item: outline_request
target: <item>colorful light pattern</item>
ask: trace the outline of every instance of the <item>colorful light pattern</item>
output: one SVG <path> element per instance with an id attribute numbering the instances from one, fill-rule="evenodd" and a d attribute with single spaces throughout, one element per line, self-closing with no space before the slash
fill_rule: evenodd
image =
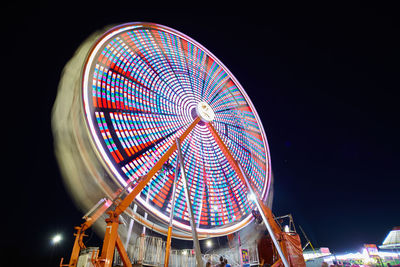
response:
<path id="1" fill-rule="evenodd" d="M 103 159 L 122 187 L 130 181 L 137 183 L 140 176 L 146 174 L 150 169 L 193 120 L 197 103 L 203 101 L 209 104 L 215 113 L 213 124 L 219 134 L 234 156 L 242 165 L 258 195 L 264 198 L 268 192 L 270 173 L 269 153 L 264 132 L 255 110 L 245 92 L 230 72 L 212 54 L 199 44 L 181 33 L 161 25 L 134 23 L 120 26 L 108 31 L 95 45 L 85 66 L 83 85 L 83 99 L 87 122 L 98 149 Z M 247 191 L 214 139 L 204 122 L 200 122 L 182 144 L 182 148 L 195 217 L 198 229 L 221 231 L 229 227 L 245 220 L 251 221 L 251 211 L 255 206 L 247 197 Z M 170 171 L 159 172 L 136 199 L 154 213 L 158 217 L 165 221 L 171 211 L 171 197 L 175 168 Z M 183 186 L 180 175 L 177 185 L 174 219 L 178 226 L 190 226 Z M 168 164 L 174 168 L 178 157 L 176 151 L 169 159 Z"/>

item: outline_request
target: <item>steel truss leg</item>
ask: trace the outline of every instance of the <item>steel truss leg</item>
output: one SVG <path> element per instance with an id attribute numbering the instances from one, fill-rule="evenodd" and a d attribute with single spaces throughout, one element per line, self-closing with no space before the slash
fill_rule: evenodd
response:
<path id="1" fill-rule="evenodd" d="M 76 267 L 80 253 L 82 240 L 84 236 L 84 232 L 82 231 L 82 227 L 76 227 L 74 228 L 78 231 L 73 235 L 75 235 L 75 239 L 72 252 L 71 255 L 69 265 L 71 267 Z"/>
<path id="2" fill-rule="evenodd" d="M 170 250 L 171 244 L 172 233 L 172 229 L 173 223 L 172 225 L 174 214 L 175 200 L 176 185 L 178 177 L 179 171 L 178 166 L 179 168 L 179 162 L 177 159 L 175 169 L 175 173 L 173 185 L 171 208 L 169 224 L 167 237 L 166 248 L 165 256 L 164 261 L 164 267 L 168 267 L 169 263 Z"/>
<path id="3" fill-rule="evenodd" d="M 110 216 L 106 221 L 107 223 L 106 233 L 104 238 L 101 256 L 97 261 L 102 266 L 106 266 L 108 267 L 112 265 L 113 255 L 116 244 L 122 250 L 122 254 L 126 253 L 126 251 L 123 247 L 121 240 L 118 241 L 118 227 L 119 223 L 118 218 L 125 210 L 148 183 L 151 179 L 168 159 L 170 157 L 177 147 L 176 143 L 173 143 L 171 147 L 170 147 L 153 167 L 138 183 L 132 190 L 117 206 L 114 211 L 109 212 Z M 112 202 L 107 200 L 103 205 L 90 219 L 86 219 L 86 222 L 80 227 L 76 227 L 77 232 L 72 251 L 69 264 L 70 267 L 75 267 L 77 264 L 81 247 L 84 247 L 82 240 L 83 239 L 85 230 L 91 227 L 94 222 L 111 206 Z M 200 120 L 200 118 L 196 117 L 186 130 L 181 134 L 180 138 L 184 140 L 197 124 Z M 129 245 L 129 236 L 126 241 Z M 62 265 L 63 258 L 61 262 Z"/>
<path id="4" fill-rule="evenodd" d="M 120 238 L 118 234 L 117 236 L 116 241 L 116 247 L 118 252 L 120 256 L 124 266 L 127 267 L 132 267 L 132 265 L 126 251 Z"/>
<path id="5" fill-rule="evenodd" d="M 142 190 L 156 173 L 168 159 L 176 149 L 176 143 L 173 143 L 170 147 L 153 167 L 153 168 L 149 170 L 147 174 L 132 190 L 120 203 L 115 210 L 116 214 L 122 214 L 129 206 L 135 198 Z M 180 138 L 183 141 L 191 131 L 197 124 L 201 120 L 198 116 L 188 127 L 182 134 Z"/>
<path id="6" fill-rule="evenodd" d="M 115 216 L 114 212 L 111 211 L 110 213 L 109 211 L 110 217 L 106 219 L 107 224 L 106 229 L 101 255 L 98 261 L 100 262 L 100 266 L 103 267 L 111 267 L 112 265 L 115 248 L 116 242 L 118 235 L 118 229 L 119 223 L 118 216 Z"/>
<path id="7" fill-rule="evenodd" d="M 111 215 L 106 221 L 107 225 L 106 232 L 103 243 L 102 251 L 99 261 L 101 267 L 111 267 L 112 265 L 113 257 L 118 235 L 118 228 L 119 222 L 118 218 L 132 202 L 135 198 L 142 190 L 148 183 L 154 175 L 162 166 L 168 159 L 177 148 L 177 144 L 173 143 L 171 147 L 170 147 L 153 167 L 147 174 L 132 190 L 119 204 L 114 211 L 107 212 Z M 183 141 L 191 131 L 197 124 L 201 120 L 198 116 L 188 127 L 181 135 Z M 123 246 L 119 246 L 121 250 L 124 250 Z M 201 253 L 199 256 L 201 257 Z M 197 232 L 196 235 L 197 238 Z"/>
<path id="8" fill-rule="evenodd" d="M 197 266 L 199 267 L 203 266 L 203 260 L 202 262 L 200 247 L 194 218 L 192 206 L 189 189 L 187 181 L 187 179 L 184 167 L 183 156 L 182 156 L 180 140 L 178 137 L 176 140 L 177 151 L 178 153 L 178 157 L 180 164 L 180 169 L 183 180 L 185 195 L 187 202 L 187 206 L 190 219 L 192 233 L 194 246 L 196 257 Z"/>
<path id="9" fill-rule="evenodd" d="M 74 234 L 75 238 L 73 248 L 70 259 L 69 266 L 72 267 L 76 267 L 79 257 L 81 248 L 85 248 L 85 245 L 83 243 L 83 238 L 86 237 L 85 232 L 88 228 L 90 228 L 95 221 L 110 207 L 112 203 L 110 199 L 102 198 L 84 217 L 86 221 L 80 226 L 74 228 L 78 231 Z M 91 217 L 87 215 L 92 214 Z M 97 209 L 94 213 L 92 212 Z"/>
<path id="10" fill-rule="evenodd" d="M 117 218 L 120 216 L 115 216 L 115 212 L 109 212 L 110 217 L 106 220 L 107 224 L 106 231 L 103 244 L 101 256 L 98 260 L 100 266 L 105 267 L 110 267 L 112 266 L 115 249 L 116 247 L 118 252 L 125 267 L 132 267 L 131 263 L 128 257 L 127 253 L 121 240 L 118 234 L 119 219 Z"/>
<path id="11" fill-rule="evenodd" d="M 127 237 L 125 243 L 125 249 L 128 250 L 128 248 L 131 236 L 132 230 L 134 223 L 134 219 L 132 218 L 131 217 L 128 229 L 128 232 Z M 135 203 L 133 211 L 135 214 L 136 212 L 137 207 Z"/>
<path id="12" fill-rule="evenodd" d="M 267 229 L 276 248 L 283 263 L 285 267 L 289 267 L 290 266 L 286 259 L 279 242 L 278 241 L 275 234 L 275 230 L 274 232 L 270 224 L 276 223 L 269 220 L 273 220 L 272 214 L 269 208 L 266 207 L 260 198 L 257 197 L 254 192 L 248 181 L 248 180 L 247 176 L 242 168 L 241 164 L 238 163 L 240 169 L 245 179 L 248 188 L 251 194 L 253 194 L 256 198 L 255 203 L 258 209 L 259 210 Z"/>
<path id="13" fill-rule="evenodd" d="M 208 123 L 207 126 L 212 135 L 230 164 L 237 174 L 250 193 L 254 195 L 256 199 L 255 203 L 261 215 L 269 233 L 278 252 L 285 267 L 290 267 L 287 261 L 284 253 L 279 243 L 271 226 L 271 224 L 274 225 L 272 214 L 269 208 L 265 206 L 261 199 L 258 198 L 253 189 L 249 183 L 247 177 L 240 164 L 234 158 L 231 153 L 229 149 L 225 144 L 213 126 L 212 123 Z M 280 229 L 277 230 L 280 232 Z"/>

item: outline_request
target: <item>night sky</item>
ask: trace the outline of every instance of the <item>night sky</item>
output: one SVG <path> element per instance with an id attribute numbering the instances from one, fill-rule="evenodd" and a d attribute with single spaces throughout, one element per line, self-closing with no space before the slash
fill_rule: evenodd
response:
<path id="1" fill-rule="evenodd" d="M 195 2 L 203 8 L 173 4 L 158 6 L 153 2 L 149 5 L 127 5 L 114 2 L 94 8 L 58 3 L 36 3 L 25 5 L 15 3 L 2 7 L 2 81 L 1 85 L 2 125 L 3 170 L 1 191 L 2 205 L 0 255 L 15 266 L 30 263 L 34 266 L 50 265 L 63 256 L 69 258 L 73 240 L 73 227 L 80 224 L 82 214 L 74 205 L 64 186 L 54 154 L 51 126 L 51 111 L 62 69 L 78 47 L 91 33 L 108 25 L 139 21 L 155 22 L 177 29 L 201 43 L 222 61 L 242 84 L 258 111 L 268 137 L 275 180 L 273 212 L 277 215 L 292 214 L 297 225 L 301 225 L 315 247 L 325 246 L 337 253 L 359 250 L 364 243 L 374 243 L 380 245 L 391 228 L 400 224 L 400 163 L 399 97 L 399 29 L 397 9 L 393 6 L 375 5 L 354 2 L 350 5 L 290 4 L 259 6 L 247 6 L 213 7 L 211 3 Z M 61 232 L 65 239 L 55 248 L 50 243 L 51 235 Z M 91 242 L 101 246 L 99 238 L 92 234 Z"/>

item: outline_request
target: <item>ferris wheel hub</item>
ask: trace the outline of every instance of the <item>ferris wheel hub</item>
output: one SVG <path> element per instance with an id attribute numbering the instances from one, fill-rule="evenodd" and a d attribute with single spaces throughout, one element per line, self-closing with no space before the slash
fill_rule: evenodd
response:
<path id="1" fill-rule="evenodd" d="M 196 107 L 196 112 L 200 119 L 205 122 L 209 122 L 213 121 L 215 117 L 215 113 L 214 112 L 208 103 L 202 101 L 198 103 Z"/>

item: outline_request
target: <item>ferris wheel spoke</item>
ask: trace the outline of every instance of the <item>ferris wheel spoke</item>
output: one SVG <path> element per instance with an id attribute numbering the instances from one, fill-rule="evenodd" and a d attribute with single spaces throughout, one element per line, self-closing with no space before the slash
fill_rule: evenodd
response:
<path id="1" fill-rule="evenodd" d="M 204 81 L 206 74 L 205 68 L 208 57 L 206 53 L 190 42 L 189 42 L 184 38 L 179 38 L 181 46 L 181 50 L 183 51 L 185 58 L 187 69 L 188 74 L 191 79 L 191 83 L 193 91 L 201 102 L 203 99 L 203 95 Z"/>
<path id="2" fill-rule="evenodd" d="M 201 203 L 199 200 L 199 196 L 203 191 L 198 189 L 203 187 L 202 186 L 203 181 L 200 179 L 199 174 L 196 170 L 198 170 L 201 165 L 201 161 L 197 155 L 201 153 L 196 145 L 197 141 L 194 139 L 194 135 L 190 134 L 185 141 L 181 145 L 181 149 L 185 156 L 185 169 L 187 169 L 186 175 L 188 180 L 188 186 L 194 197 L 192 204 L 195 210 L 199 210 Z M 196 190 L 192 190 L 193 187 Z"/>
<path id="3" fill-rule="evenodd" d="M 239 154 L 241 154 L 240 152 L 243 151 L 248 154 L 251 155 L 251 152 L 248 146 L 243 145 L 243 142 L 247 141 L 245 140 L 243 140 L 243 135 L 241 134 L 237 134 L 238 138 L 242 138 L 239 140 L 243 141 L 242 143 L 238 143 L 240 142 L 229 136 L 228 132 L 225 132 L 225 130 L 222 134 L 228 141 L 234 144 L 234 146 L 233 147 L 237 149 L 237 152 L 239 152 Z M 246 130 L 243 128 L 237 128 L 244 131 Z M 232 151 L 235 153 L 236 151 Z"/>
<path id="4" fill-rule="evenodd" d="M 136 88 L 130 88 L 125 84 L 123 85 L 125 90 L 127 86 L 129 90 L 128 89 L 127 95 L 130 92 L 134 92 L 135 95 L 130 96 L 131 100 L 134 96 L 136 99 L 138 92 L 138 88 L 146 90 L 152 94 L 158 97 L 148 97 L 148 100 L 153 100 L 154 102 L 157 98 L 162 98 L 170 104 L 174 106 L 179 107 L 176 102 L 172 101 L 171 99 L 166 97 L 166 95 L 159 92 L 159 90 L 155 90 L 155 88 L 162 88 L 162 85 L 157 85 L 151 84 L 147 85 L 142 82 L 134 77 L 120 72 L 119 70 L 110 66 L 102 64 L 97 64 L 103 68 L 98 68 L 102 75 L 101 80 L 99 77 L 98 82 L 107 83 L 108 77 L 112 76 L 113 72 L 116 75 L 118 79 L 126 81 L 130 84 L 135 85 Z M 106 101 L 102 95 L 106 95 L 103 91 L 103 93 L 98 90 L 96 94 L 98 99 L 97 101 L 102 101 L 102 102 Z M 101 107 L 107 108 L 111 108 L 110 105 L 103 104 Z M 115 91 L 115 89 L 111 84 L 110 89 Z M 167 86 L 167 83 L 163 81 L 163 83 Z M 112 72 L 109 76 L 108 72 Z M 170 88 L 172 92 L 176 93 L 175 92 Z M 160 77 L 159 81 L 162 81 Z M 107 94 L 111 94 L 109 91 Z M 158 75 L 157 73 L 154 75 Z M 129 108 L 129 104 L 127 107 Z"/>
<path id="5" fill-rule="evenodd" d="M 131 203 L 135 198 L 143 189 L 157 172 L 160 170 L 163 165 L 168 159 L 176 149 L 176 143 L 173 143 L 171 146 L 148 172 L 145 176 L 121 202 L 115 210 L 115 214 L 119 215 L 120 214 L 125 211 L 126 207 L 127 209 Z M 198 123 L 201 120 L 198 116 L 181 135 L 182 142 L 189 134 Z"/>
<path id="6" fill-rule="evenodd" d="M 145 64 L 147 72 L 149 70 L 151 70 L 154 75 L 159 79 L 157 80 L 162 82 L 164 86 L 168 87 L 170 92 L 176 95 L 177 98 L 180 98 L 180 95 L 178 91 L 171 86 L 171 82 L 165 80 L 164 75 L 161 74 L 159 70 L 156 69 L 154 65 L 158 65 L 153 62 L 157 60 L 153 58 L 148 55 L 146 55 L 142 52 L 146 51 L 143 47 L 139 47 L 136 43 L 135 45 L 136 49 L 135 50 L 135 54 L 140 61 L 141 62 Z M 145 85 L 137 81 L 139 80 L 133 76 L 127 78 L 135 79 L 133 81 L 139 83 L 137 84 L 142 85 L 144 86 Z M 164 87 L 162 86 L 147 86 L 148 90 L 153 90 L 149 88 L 151 88 Z M 137 74 L 144 75 L 141 73 L 135 73 Z M 173 102 L 172 102 L 175 106 L 177 104 Z M 139 75 L 138 78 L 140 77 Z"/>
<path id="7" fill-rule="evenodd" d="M 154 148 L 160 143 L 166 140 L 175 133 L 178 131 L 174 131 L 176 132 L 171 133 L 166 136 L 156 140 L 147 143 L 140 147 L 141 149 L 134 154 L 122 161 L 121 164 L 124 165 L 128 164 L 128 163 L 133 161 L 148 151 Z"/>
<path id="8" fill-rule="evenodd" d="M 250 129 L 244 128 L 241 124 L 240 126 L 235 124 L 222 121 L 218 120 L 218 117 L 215 117 L 217 118 L 213 121 L 216 123 L 224 124 L 224 125 L 234 128 L 238 130 L 242 130 L 246 132 L 253 133 L 259 135 L 261 135 L 261 132 L 257 130 Z"/>
<path id="9" fill-rule="evenodd" d="M 258 161 L 264 165 L 266 164 L 266 160 L 258 153 L 255 151 L 253 146 L 245 146 L 233 138 L 231 138 L 228 134 L 228 130 L 226 130 L 221 134 L 225 137 L 231 142 L 235 144 L 235 147 L 240 147 L 239 151 L 244 151 L 248 153 L 252 158 L 256 158 Z M 231 124 L 215 120 L 213 121 L 217 124 L 218 123 L 225 125 L 225 130 L 227 125 L 228 126 L 235 128 L 244 132 L 246 137 L 251 140 L 252 139 L 254 134 L 258 136 L 259 135 L 261 135 L 261 133 L 250 129 L 246 129 L 242 127 L 238 127 L 237 125 Z M 243 137 L 243 133 L 242 134 L 237 135 Z M 256 143 L 255 140 L 254 143 Z"/>
<path id="10" fill-rule="evenodd" d="M 201 99 L 204 99 L 204 93 L 206 86 L 206 80 L 208 75 L 207 74 L 207 68 L 209 60 L 209 57 L 207 56 L 206 55 L 205 60 L 203 67 L 205 70 L 204 75 L 202 80 L 201 93 Z"/>
<path id="11" fill-rule="evenodd" d="M 235 109 L 239 108 L 244 104 L 240 104 L 237 98 L 238 96 L 238 89 L 231 79 L 230 79 L 221 87 L 221 91 L 222 89 L 224 90 L 222 94 L 220 94 L 220 92 L 215 96 L 219 96 L 218 101 L 212 101 L 214 102 L 210 105 L 215 109 L 215 113 L 216 113 L 220 112 L 221 108 L 225 108 L 227 106 L 233 107 Z M 224 103 L 222 101 L 225 99 Z M 234 92 L 232 91 L 236 91 L 236 93 Z M 247 103 L 243 105 L 247 105 Z"/>
<path id="12" fill-rule="evenodd" d="M 142 61 L 146 63 L 148 67 L 152 69 L 152 70 L 171 90 L 173 92 L 180 98 L 179 88 L 184 89 L 171 66 L 171 65 L 153 36 L 149 30 L 150 38 L 146 35 L 146 39 L 152 40 L 150 42 L 154 49 L 158 51 L 158 55 L 162 55 L 164 61 L 160 60 L 160 57 L 156 58 L 150 48 L 146 47 L 140 46 L 140 44 L 136 44 L 137 49 L 136 54 L 140 57 Z M 167 69 L 169 69 L 169 73 L 173 75 L 179 86 L 170 86 L 175 83 L 170 80 L 166 81 L 164 77 L 168 77 L 171 78 L 171 75 L 164 75 L 160 70 L 156 69 L 156 66 L 160 65 L 159 62 L 165 62 L 168 64 L 163 64 L 163 66 L 169 65 L 169 68 L 164 68 L 163 69 L 165 73 Z M 143 32 L 140 34 L 144 35 Z"/>
<path id="13" fill-rule="evenodd" d="M 225 85 L 229 83 L 229 76 L 223 71 L 222 67 L 217 64 L 214 61 L 211 66 L 208 66 L 209 70 L 207 73 L 212 75 L 207 75 L 208 77 L 206 89 L 207 89 L 207 96 L 205 99 L 205 101 L 211 104 L 214 102 L 215 98 L 217 98 L 221 91 L 226 89 Z"/>
<path id="14" fill-rule="evenodd" d="M 240 200 L 239 202 L 238 195 L 236 194 L 230 194 L 228 195 L 233 195 L 233 204 L 229 199 L 225 199 L 225 202 L 230 204 L 224 206 L 226 206 L 233 205 L 232 209 L 238 208 L 239 212 L 234 213 L 235 218 L 236 216 L 238 217 L 234 219 L 239 219 L 244 211 L 244 206 L 242 202 Z M 228 179 L 229 173 L 227 173 L 227 170 L 222 166 L 222 162 L 220 162 L 220 164 L 219 168 L 222 174 L 222 176 L 226 185 L 228 186 L 228 190 L 231 192 L 233 192 L 232 188 L 237 185 L 233 185 L 232 182 L 235 180 L 231 179 L 231 181 Z M 229 163 L 228 159 L 225 156 L 224 160 Z M 216 154 L 216 152 L 214 149 L 214 154 Z"/>
<path id="15" fill-rule="evenodd" d="M 172 116 L 176 117 L 179 116 L 178 114 L 174 113 L 165 113 L 153 111 L 151 111 L 140 109 L 130 110 L 114 108 L 99 108 L 95 110 L 98 111 L 106 111 L 109 113 L 124 113 L 134 115 L 142 114 L 164 116 Z"/>
<path id="16" fill-rule="evenodd" d="M 186 93 L 192 98 L 194 102 L 197 102 L 194 96 L 193 91 L 194 90 L 187 90 L 192 88 L 191 83 L 189 88 L 183 85 L 181 80 L 177 74 L 177 70 L 173 67 L 170 61 L 171 60 L 173 60 L 173 57 L 169 58 L 165 50 L 166 49 L 168 49 L 168 46 L 164 47 L 155 36 L 155 35 L 154 31 L 149 31 L 159 49 L 160 54 L 162 54 L 171 72 L 172 73 L 182 89 Z M 179 53 L 183 54 L 183 52 L 182 51 L 174 51 L 175 53 Z M 188 74 L 188 72 L 183 72 L 179 74 Z M 186 77 L 188 78 L 190 83 L 190 77 Z M 183 66 L 181 66 L 182 68 L 183 70 Z M 175 65 L 179 65 L 179 62 L 178 64 Z M 167 33 L 166 36 L 168 36 Z"/>
<path id="17" fill-rule="evenodd" d="M 164 86 L 169 87 L 169 83 L 165 81 L 158 71 L 154 69 L 153 64 L 150 63 L 143 54 L 141 49 L 144 49 L 140 46 L 137 46 L 132 40 L 132 38 L 130 42 L 127 40 L 131 37 L 123 34 L 122 38 L 117 38 L 122 48 L 120 52 L 123 54 L 125 53 L 126 60 L 125 61 L 129 62 L 129 66 L 135 66 L 135 68 L 127 67 L 122 66 L 123 68 L 120 67 L 122 63 L 121 64 L 116 61 L 116 52 L 115 46 L 110 48 L 114 51 L 111 53 L 107 53 L 103 56 L 101 55 L 102 60 L 97 65 L 101 66 L 107 70 L 109 70 L 142 87 L 157 94 L 157 90 L 150 89 L 153 88 L 163 87 L 158 85 L 156 87 L 153 83 L 156 81 L 162 81 Z M 147 81 L 149 76 L 153 82 L 152 84 L 145 85 L 144 83 L 138 80 Z M 134 45 L 133 49 L 129 48 L 130 45 Z M 162 93 L 159 97 L 165 97 Z M 170 103 L 176 106 L 176 103 L 172 102 Z M 141 75 L 137 75 L 139 71 Z M 173 93 L 175 91 L 170 88 Z M 103 82 L 106 82 L 103 77 Z M 152 73 L 149 73 L 150 69 Z M 156 76 L 159 79 L 155 79 Z M 145 75 L 142 74 L 145 72 Z M 166 100 L 170 99 L 165 98 Z M 102 70 L 99 71 L 103 72 Z"/>
<path id="18" fill-rule="evenodd" d="M 230 91 L 227 86 L 230 81 L 228 77 L 225 77 L 224 80 L 227 79 L 224 83 L 220 82 L 215 88 L 215 89 L 211 95 L 212 96 L 210 100 L 209 101 L 210 105 L 214 105 L 212 104 L 216 102 L 220 97 L 222 97 L 227 94 L 230 94 Z M 223 94 L 222 96 L 220 95 Z"/>
<path id="19" fill-rule="evenodd" d="M 107 124 L 110 126 L 108 131 L 110 134 L 114 144 L 116 146 L 117 150 L 125 154 L 120 160 L 123 162 L 129 162 L 131 158 L 136 158 L 151 149 L 171 136 L 184 127 L 185 126 L 180 124 L 178 118 L 175 116 L 169 116 L 158 114 L 138 113 L 134 114 L 130 113 L 113 112 L 107 113 L 100 112 L 100 114 L 104 120 L 103 126 Z"/>
<path id="20" fill-rule="evenodd" d="M 186 69 L 186 71 L 190 85 L 191 90 L 194 95 L 196 99 L 196 97 L 194 93 L 197 91 L 193 90 L 194 86 L 192 79 L 193 79 L 192 75 L 190 73 L 190 69 L 194 69 L 193 68 L 189 68 L 188 57 L 187 52 L 188 54 L 188 51 L 184 49 L 183 44 L 183 39 L 179 38 L 178 40 L 180 45 L 180 49 L 183 54 L 184 54 L 184 58 Z M 201 99 L 198 99 L 198 95 L 196 101 L 199 102 L 200 102 Z M 186 44 L 187 46 L 187 41 Z"/>
<path id="21" fill-rule="evenodd" d="M 246 187 L 246 182 L 237 164 L 235 159 L 226 145 L 221 138 L 216 130 L 213 126 L 212 123 L 209 123 L 208 122 L 207 127 L 210 131 L 216 142 L 222 151 L 225 156 L 226 156 L 227 160 L 229 163 L 241 180 L 241 181 Z"/>
<path id="22" fill-rule="evenodd" d="M 248 105 L 246 104 L 240 104 L 242 105 L 237 105 L 224 108 L 225 109 L 215 110 L 215 113 L 219 113 L 235 110 L 237 110 L 241 108 L 248 107 Z"/>

